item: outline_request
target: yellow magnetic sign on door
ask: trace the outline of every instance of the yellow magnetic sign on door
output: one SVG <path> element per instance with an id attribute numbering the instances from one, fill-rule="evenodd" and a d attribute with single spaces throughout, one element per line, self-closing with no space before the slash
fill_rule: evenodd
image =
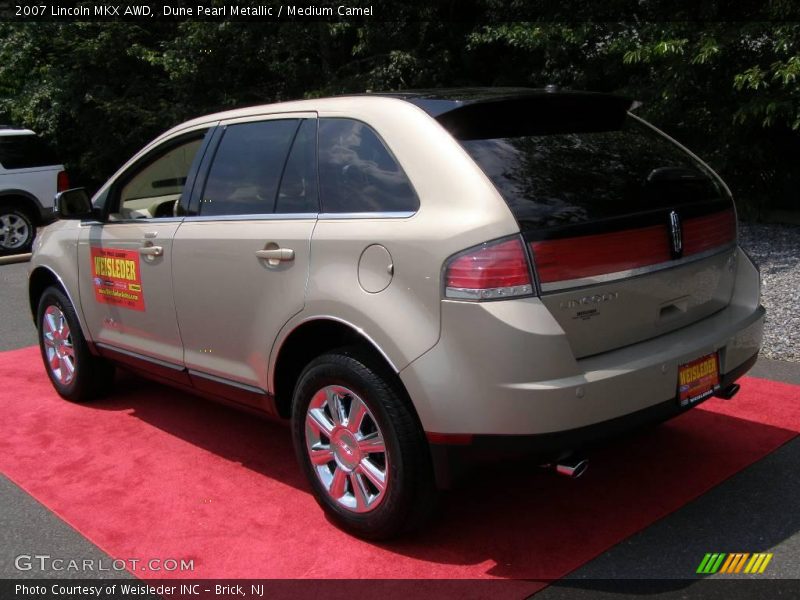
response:
<path id="1" fill-rule="evenodd" d="M 91 252 L 92 276 L 96 302 L 113 305 L 134 310 L 145 311 L 144 296 L 141 281 L 139 254 L 135 251 L 119 249 L 109 249 L 92 246 Z"/>

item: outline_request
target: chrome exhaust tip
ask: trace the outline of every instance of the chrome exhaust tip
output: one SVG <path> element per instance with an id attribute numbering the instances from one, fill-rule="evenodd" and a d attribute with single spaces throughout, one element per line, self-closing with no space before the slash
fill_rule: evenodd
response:
<path id="1" fill-rule="evenodd" d="M 718 391 L 715 395 L 717 397 L 726 400 L 730 400 L 739 392 L 740 388 L 739 384 L 734 383 L 725 388 Z"/>
<path id="2" fill-rule="evenodd" d="M 569 457 L 560 461 L 553 466 L 557 474 L 575 479 L 583 475 L 588 468 L 589 462 L 587 459 L 576 457 Z"/>

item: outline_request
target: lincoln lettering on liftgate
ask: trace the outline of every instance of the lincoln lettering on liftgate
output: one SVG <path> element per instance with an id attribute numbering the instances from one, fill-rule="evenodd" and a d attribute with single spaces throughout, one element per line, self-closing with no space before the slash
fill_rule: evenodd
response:
<path id="1" fill-rule="evenodd" d="M 93 281 L 96 301 L 100 303 L 109 304 L 140 311 L 145 311 L 144 295 L 142 291 L 139 258 L 137 251 L 91 247 Z"/>

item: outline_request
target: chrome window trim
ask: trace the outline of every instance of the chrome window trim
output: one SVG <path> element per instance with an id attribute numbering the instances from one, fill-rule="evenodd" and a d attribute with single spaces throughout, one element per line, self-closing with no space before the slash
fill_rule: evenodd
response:
<path id="1" fill-rule="evenodd" d="M 582 287 L 586 287 L 652 273 L 680 266 L 708 258 L 734 249 L 737 244 L 733 242 L 723 246 L 674 260 L 632 269 L 586 277 L 540 284 L 542 294 L 552 293 Z"/>
<path id="2" fill-rule="evenodd" d="M 254 115 L 246 115 L 219 120 L 219 126 L 226 127 L 232 125 L 244 124 L 256 122 L 280 120 L 290 120 L 319 119 L 317 111 L 307 110 L 305 111 L 273 112 L 261 113 Z"/>
<path id="3" fill-rule="evenodd" d="M 318 213 L 314 212 L 304 213 L 258 213 L 234 215 L 215 215 L 154 218 L 145 218 L 105 221 L 82 221 L 80 226 L 93 225 L 104 225 L 139 223 L 182 222 L 231 221 L 274 220 L 312 219 L 316 220 L 381 219 L 407 219 L 416 215 L 417 211 L 385 211 L 377 212 Z"/>
<path id="4" fill-rule="evenodd" d="M 226 221 L 282 220 L 317 220 L 317 213 L 312 212 L 310 213 L 261 213 L 234 215 L 208 215 L 188 216 L 183 218 L 184 222 Z"/>
<path id="5" fill-rule="evenodd" d="M 396 219 L 404 219 L 409 218 L 417 214 L 417 211 L 378 211 L 374 212 L 353 212 L 331 213 L 319 213 L 319 220 L 364 219 L 381 219 L 385 218 Z"/>
<path id="6" fill-rule="evenodd" d="M 129 219 L 117 219 L 105 221 L 91 220 L 93 221 L 81 221 L 80 226 L 105 226 L 121 224 L 152 223 L 150 224 L 167 223 L 182 222 L 185 217 L 170 217 L 146 218 Z"/>

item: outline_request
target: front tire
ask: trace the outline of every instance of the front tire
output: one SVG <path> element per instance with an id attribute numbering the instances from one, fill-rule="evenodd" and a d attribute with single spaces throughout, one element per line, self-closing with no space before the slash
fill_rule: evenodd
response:
<path id="1" fill-rule="evenodd" d="M 73 306 L 61 289 L 51 286 L 45 290 L 40 299 L 37 314 L 37 324 L 40 349 L 46 372 L 57 392 L 65 399 L 76 402 L 84 402 L 95 398 L 108 389 L 113 381 L 114 371 L 113 365 L 102 358 L 92 355 L 83 335 Z"/>
<path id="2" fill-rule="evenodd" d="M 353 350 L 344 349 L 322 355 L 310 363 L 300 376 L 293 398 L 292 427 L 296 455 L 320 506 L 339 527 L 356 536 L 373 540 L 389 538 L 419 526 L 434 508 L 436 496 L 428 447 L 420 425 L 392 374 L 387 372 L 376 362 Z"/>

